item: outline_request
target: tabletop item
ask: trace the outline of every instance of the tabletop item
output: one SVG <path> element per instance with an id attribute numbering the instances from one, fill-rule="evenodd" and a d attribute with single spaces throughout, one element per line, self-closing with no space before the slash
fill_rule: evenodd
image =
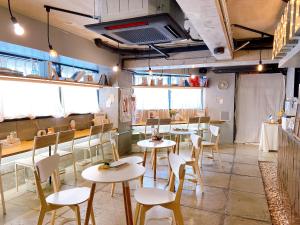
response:
<path id="1" fill-rule="evenodd" d="M 152 132 L 152 136 L 151 137 L 152 141 L 161 141 L 162 140 L 162 136 L 160 136 L 157 128 L 154 128 Z"/>

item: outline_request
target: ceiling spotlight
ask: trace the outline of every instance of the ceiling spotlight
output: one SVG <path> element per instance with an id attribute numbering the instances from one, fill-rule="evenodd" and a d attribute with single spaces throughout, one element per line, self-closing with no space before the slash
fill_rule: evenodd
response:
<path id="1" fill-rule="evenodd" d="M 192 68 L 195 68 L 195 65 L 193 63 Z"/>
<path id="2" fill-rule="evenodd" d="M 114 64 L 113 68 L 112 68 L 114 72 L 118 72 L 119 70 L 119 64 L 115 65 Z"/>
<path id="3" fill-rule="evenodd" d="M 24 34 L 25 32 L 23 27 L 19 24 L 17 20 L 12 14 L 10 3 L 10 0 L 8 0 L 8 4 L 9 12 L 11 17 L 11 21 L 13 22 L 15 34 L 20 36 Z"/>

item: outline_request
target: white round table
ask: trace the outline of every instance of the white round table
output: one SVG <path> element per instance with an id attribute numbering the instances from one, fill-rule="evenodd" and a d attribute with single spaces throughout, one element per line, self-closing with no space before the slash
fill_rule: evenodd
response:
<path id="1" fill-rule="evenodd" d="M 154 175 L 153 174 L 154 180 L 156 180 L 156 176 L 157 158 L 157 150 L 160 149 L 166 148 L 168 149 L 176 145 L 176 142 L 175 142 L 171 140 L 163 139 L 160 141 L 153 141 L 150 139 L 145 139 L 147 140 L 142 140 L 138 142 L 137 143 L 138 146 L 145 149 L 144 152 L 144 165 L 146 165 L 146 159 L 147 149 L 151 149 L 152 150 L 153 162 L 152 160 L 153 165 Z M 169 154 L 169 149 L 168 152 Z"/>
<path id="2" fill-rule="evenodd" d="M 196 132 L 195 130 L 187 129 L 183 130 L 171 130 L 170 133 L 174 135 L 175 135 L 175 137 L 177 144 L 176 153 L 179 154 L 179 149 L 181 138 L 181 136 L 185 135 L 189 135 L 197 133 Z"/>
<path id="3" fill-rule="evenodd" d="M 89 200 L 86 214 L 85 225 L 88 225 L 90 213 L 92 207 L 93 195 L 94 197 L 96 183 L 122 183 L 123 189 L 124 204 L 126 216 L 127 225 L 133 225 L 131 202 L 130 192 L 129 181 L 134 180 L 144 175 L 145 171 L 145 167 L 137 164 L 129 164 L 116 168 L 112 168 L 105 170 L 98 170 L 99 165 L 92 166 L 84 170 L 81 175 L 84 179 L 92 182 L 92 186 L 91 195 L 92 195 Z"/>

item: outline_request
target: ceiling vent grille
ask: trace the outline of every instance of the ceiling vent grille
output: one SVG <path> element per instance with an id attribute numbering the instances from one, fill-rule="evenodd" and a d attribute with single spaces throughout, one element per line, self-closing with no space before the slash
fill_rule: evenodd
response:
<path id="1" fill-rule="evenodd" d="M 94 24 L 86 25 L 87 28 L 113 40 L 126 44 L 141 45 L 154 44 L 163 43 L 181 40 L 186 39 L 189 37 L 185 30 L 180 27 L 176 22 L 168 13 L 159 14 L 141 17 L 127 19 Z"/>

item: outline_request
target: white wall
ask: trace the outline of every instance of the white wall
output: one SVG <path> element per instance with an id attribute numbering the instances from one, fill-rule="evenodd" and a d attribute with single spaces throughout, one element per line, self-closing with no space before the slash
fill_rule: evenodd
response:
<path id="1" fill-rule="evenodd" d="M 57 50 L 59 54 L 66 56 L 91 62 L 97 64 L 110 67 L 114 65 L 118 59 L 117 55 L 100 48 L 96 47 L 93 41 L 85 39 L 75 35 L 53 27 L 50 27 L 50 38 L 53 48 Z M 46 24 L 36 20 L 17 14 L 15 16 L 25 29 L 25 33 L 23 36 L 19 36 L 15 35 L 13 29 L 13 25 L 10 19 L 9 13 L 7 8 L 0 7 L 0 40 L 3 41 L 36 49 L 44 51 L 48 51 L 47 36 L 47 28 Z M 46 17 L 46 11 L 45 14 Z"/>
<path id="2" fill-rule="evenodd" d="M 208 109 L 208 113 L 211 119 L 215 119 L 220 120 L 220 111 L 226 111 L 230 113 L 230 120 L 221 125 L 221 143 L 233 143 L 234 138 L 233 134 L 234 128 L 234 113 L 235 79 L 235 74 L 231 73 L 232 74 L 217 74 L 210 72 L 206 75 L 209 79 L 209 87 L 205 91 L 205 102 Z M 222 90 L 218 89 L 218 83 L 222 80 L 226 80 L 229 84 L 228 89 Z M 219 101 L 223 101 L 222 105 Z"/>
<path id="3" fill-rule="evenodd" d="M 288 68 L 286 79 L 286 98 L 289 98 L 294 97 L 294 90 L 295 74 L 295 68 Z"/>

